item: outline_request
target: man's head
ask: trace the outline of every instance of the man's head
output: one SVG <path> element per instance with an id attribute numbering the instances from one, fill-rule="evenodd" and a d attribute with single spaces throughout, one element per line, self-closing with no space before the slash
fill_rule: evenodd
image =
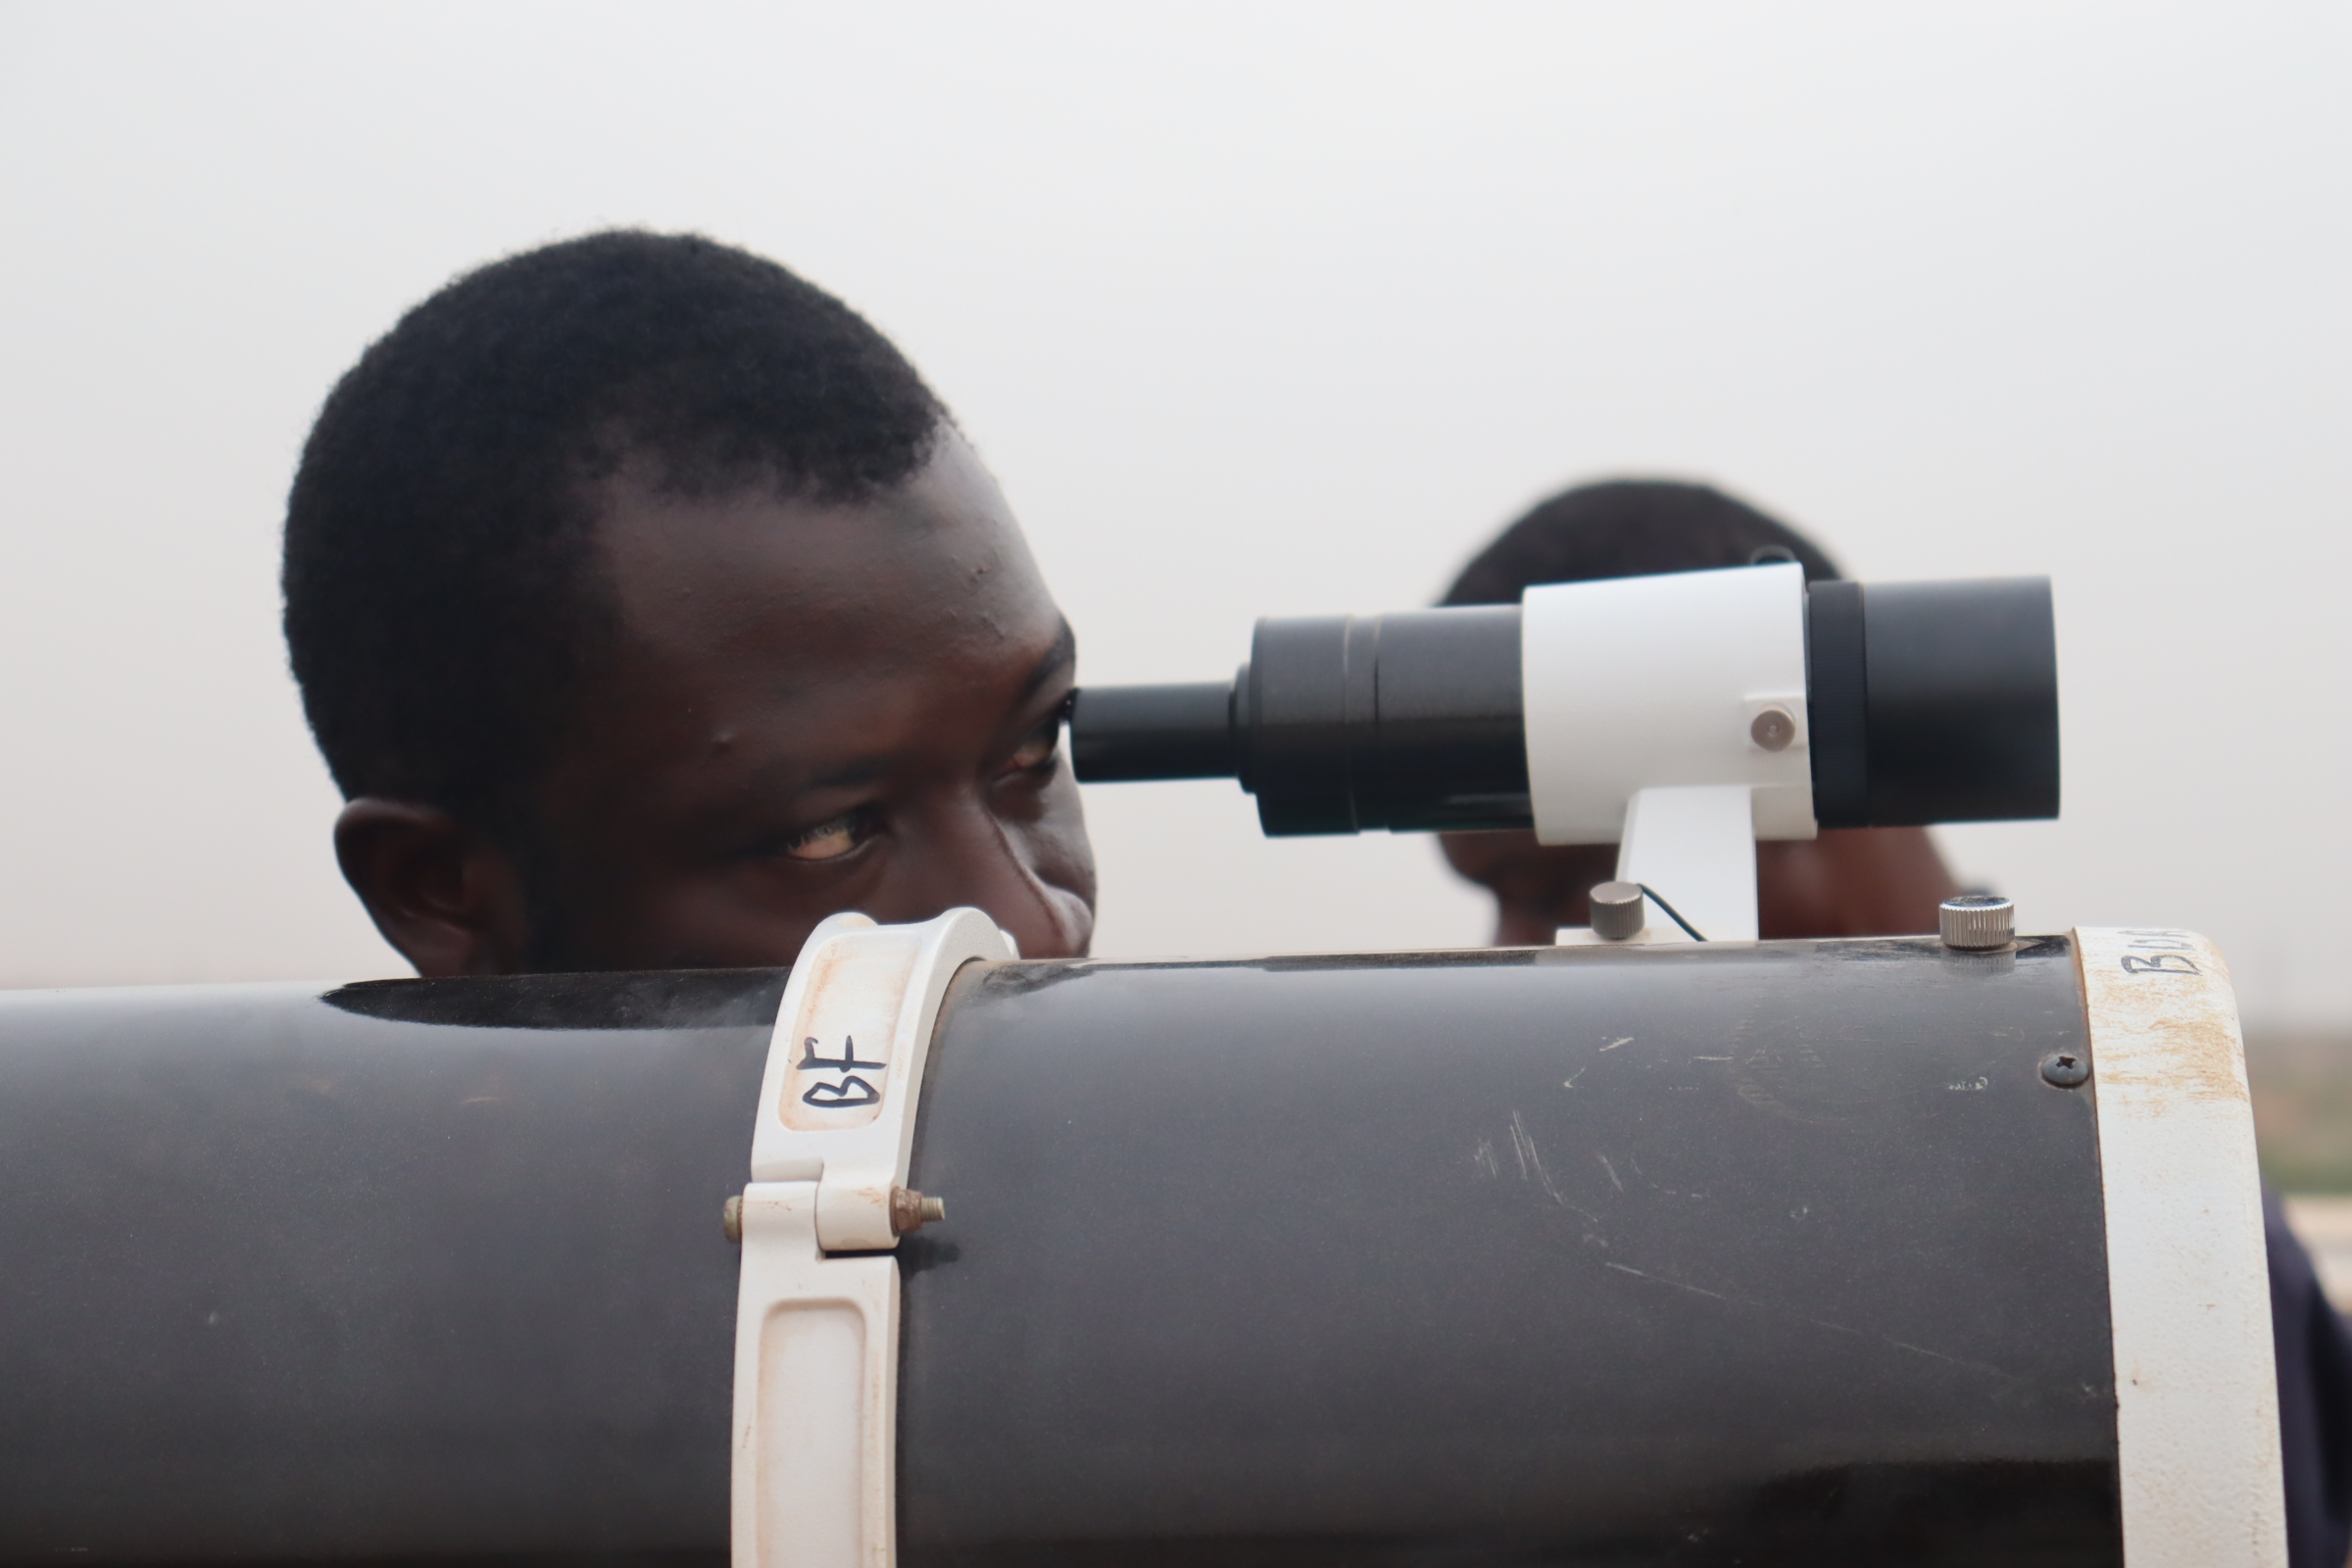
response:
<path id="1" fill-rule="evenodd" d="M 984 907 L 1033 955 L 1083 953 L 1092 931 L 1093 873 L 1075 788 L 1055 744 L 1074 671 L 1072 643 L 998 489 L 910 364 L 845 305 L 770 262 L 696 237 L 615 231 L 551 246 L 468 273 L 410 312 L 336 386 L 308 441 L 289 502 L 284 569 L 286 634 L 310 721 L 348 803 L 335 830 L 341 865 L 387 938 L 425 974 L 789 962 L 814 921 L 843 908 L 905 921 L 964 903 Z"/>
<path id="2" fill-rule="evenodd" d="M 1796 531 L 1710 486 L 1663 481 L 1612 481 L 1570 489 L 1544 502 L 1509 526 L 1466 566 L 1443 600 L 1446 605 L 1516 604 L 1529 586 L 1743 565 L 1762 560 L 1794 561 L 1810 582 L 1839 575 L 1826 554 Z M 1852 936 L 1934 930 L 1936 904 L 1958 890 L 1924 829 L 1830 830 L 1811 840 L 1758 844 L 1758 923 L 1765 938 Z M 1549 945 L 1558 927 L 1589 924 L 1589 889 L 1614 876 L 1616 846 L 1539 846 L 1530 832 L 1442 834 L 1443 851 L 1457 871 L 1496 896 L 1498 946 Z"/>

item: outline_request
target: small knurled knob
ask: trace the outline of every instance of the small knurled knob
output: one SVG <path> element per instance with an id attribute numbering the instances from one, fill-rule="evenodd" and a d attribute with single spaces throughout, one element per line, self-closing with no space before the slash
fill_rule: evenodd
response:
<path id="1" fill-rule="evenodd" d="M 1591 925 L 1595 934 L 1607 941 L 1625 941 L 1642 933 L 1646 923 L 1643 890 L 1638 883 L 1611 881 L 1596 885 L 1590 892 Z"/>
<path id="2" fill-rule="evenodd" d="M 1939 907 L 1939 934 L 1944 945 L 1955 950 L 1980 952 L 2006 949 L 2014 938 L 2014 907 L 2010 899 L 1988 894 L 1966 894 L 1944 901 Z"/>

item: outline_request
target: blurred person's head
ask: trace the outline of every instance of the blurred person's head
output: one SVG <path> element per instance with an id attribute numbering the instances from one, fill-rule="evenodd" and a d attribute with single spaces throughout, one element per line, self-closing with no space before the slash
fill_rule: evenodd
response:
<path id="1" fill-rule="evenodd" d="M 1466 565 L 1442 602 L 1447 605 L 1516 604 L 1530 586 L 1792 561 L 1802 566 L 1807 582 L 1838 577 L 1827 554 L 1795 530 L 1710 486 L 1679 482 L 1621 480 L 1576 487 L 1543 502 L 1513 523 Z M 1757 844 L 1758 925 L 1764 938 L 1859 936 L 1933 931 L 1939 902 L 1958 890 L 1925 829 L 1826 829 L 1814 840 Z M 1445 856 L 1459 873 L 1494 893 L 1497 906 L 1497 946 L 1549 945 L 1558 927 L 1588 925 L 1590 889 L 1615 876 L 1616 845 L 1541 846 L 1530 831 L 1441 834 Z"/>
<path id="2" fill-rule="evenodd" d="M 997 486 L 912 366 L 844 303 L 769 261 L 697 237 L 612 231 L 530 251 L 463 276 L 412 310 L 337 383 L 309 438 L 289 499 L 283 576 L 286 633 L 308 718 L 346 803 L 334 832 L 341 868 L 389 942 L 425 974 L 787 963 L 822 916 L 853 907 L 887 921 L 920 919 L 959 904 L 981 906 L 1033 956 L 1083 954 L 1091 937 L 1094 877 L 1076 788 L 1056 746 L 1074 671 L 1074 645 Z"/>

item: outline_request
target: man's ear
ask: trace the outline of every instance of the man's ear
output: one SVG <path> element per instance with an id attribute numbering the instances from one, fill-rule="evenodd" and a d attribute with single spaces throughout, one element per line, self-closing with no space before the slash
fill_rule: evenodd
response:
<path id="1" fill-rule="evenodd" d="M 347 803 L 337 821 L 333 838 L 341 869 L 386 940 L 426 978 L 521 971 L 530 932 L 521 876 L 512 858 L 487 837 L 435 807 L 364 796 Z"/>

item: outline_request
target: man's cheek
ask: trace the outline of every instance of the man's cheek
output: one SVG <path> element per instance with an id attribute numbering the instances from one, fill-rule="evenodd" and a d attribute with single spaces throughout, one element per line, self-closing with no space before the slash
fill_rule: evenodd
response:
<path id="1" fill-rule="evenodd" d="M 1086 829 L 1080 786 L 1065 766 L 1044 793 L 1045 809 L 1031 834 L 1038 845 L 1036 868 L 1042 879 L 1079 896 L 1091 914 L 1096 899 L 1096 876 L 1091 844 Z"/>

